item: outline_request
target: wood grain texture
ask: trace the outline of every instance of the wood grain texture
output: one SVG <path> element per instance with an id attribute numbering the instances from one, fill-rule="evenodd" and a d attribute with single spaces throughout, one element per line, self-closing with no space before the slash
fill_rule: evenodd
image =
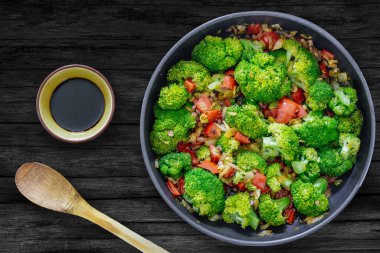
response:
<path id="1" fill-rule="evenodd" d="M 17 168 L 24 162 L 35 161 L 46 163 L 60 171 L 94 207 L 104 212 L 147 238 L 173 252 L 245 252 L 249 251 L 268 252 L 380 252 L 380 162 L 380 149 L 377 141 L 372 164 L 367 177 L 360 191 L 349 206 L 332 222 L 314 234 L 290 244 L 268 248 L 251 249 L 227 244 L 201 234 L 182 221 L 161 199 L 147 175 L 141 154 L 138 129 L 140 108 L 146 86 L 156 66 L 169 48 L 185 34 L 199 25 L 213 18 L 233 12 L 253 10 L 282 11 L 305 18 L 323 27 L 340 41 L 352 55 L 361 68 L 370 88 L 376 109 L 380 107 L 380 24 L 377 19 L 380 14 L 380 2 L 375 0 L 282 1 L 214 0 L 207 1 L 143 0 L 115 0 L 51 1 L 42 3 L 36 0 L 0 1 L 0 218 L 0 252 L 137 252 L 133 248 L 87 221 L 44 210 L 27 202 L 17 191 L 13 177 Z M 47 74 L 59 66 L 73 63 L 87 64 L 100 70 L 111 81 L 116 97 L 116 110 L 112 123 L 103 135 L 92 142 L 80 145 L 72 145 L 59 142 L 48 135 L 39 124 L 35 109 L 35 96 L 40 83 Z M 380 110 L 376 110 L 376 115 L 380 122 Z"/>

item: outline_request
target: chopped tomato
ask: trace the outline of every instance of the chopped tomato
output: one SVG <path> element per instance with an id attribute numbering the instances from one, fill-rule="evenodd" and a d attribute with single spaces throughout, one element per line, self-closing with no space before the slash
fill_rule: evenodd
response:
<path id="1" fill-rule="evenodd" d="M 294 101 L 299 104 L 303 104 L 301 103 L 305 100 L 305 96 L 303 91 L 301 90 L 303 89 L 298 88 L 296 92 L 291 93 L 291 96 Z"/>
<path id="2" fill-rule="evenodd" d="M 225 74 L 225 75 L 232 76 L 233 78 L 235 70 L 234 69 L 230 69 L 226 71 Z"/>
<path id="3" fill-rule="evenodd" d="M 232 106 L 231 105 L 231 101 L 229 99 L 225 99 L 224 102 L 224 104 L 228 107 Z"/>
<path id="4" fill-rule="evenodd" d="M 328 110 L 325 112 L 325 116 L 326 115 L 330 117 L 334 117 L 335 115 L 336 114 L 332 111 Z"/>
<path id="5" fill-rule="evenodd" d="M 297 113 L 297 118 L 303 118 L 307 116 L 307 113 L 303 106 L 301 106 L 300 104 L 299 109 Z"/>
<path id="6" fill-rule="evenodd" d="M 327 67 L 323 62 L 321 63 L 320 64 L 320 69 L 322 73 L 323 78 L 328 78 L 329 76 L 328 69 L 327 71 Z"/>
<path id="7" fill-rule="evenodd" d="M 242 144 L 249 144 L 250 142 L 250 141 L 249 137 L 248 137 L 244 135 L 239 132 L 236 132 L 234 136 L 234 138 Z"/>
<path id="8" fill-rule="evenodd" d="M 196 165 L 200 163 L 199 162 L 196 156 L 195 151 L 190 148 L 191 144 L 186 144 L 182 142 L 179 142 L 177 145 L 177 150 L 178 152 L 182 152 L 189 153 L 191 155 L 192 161 L 192 165 Z"/>
<path id="9" fill-rule="evenodd" d="M 214 122 L 209 123 L 206 127 L 205 126 L 204 133 L 205 135 L 212 138 L 217 137 L 219 137 L 221 135 L 221 131 L 220 130 L 216 125 Z"/>
<path id="10" fill-rule="evenodd" d="M 261 24 L 259 23 L 255 24 L 252 24 L 248 25 L 246 29 L 246 33 L 250 35 L 258 35 L 261 31 Z"/>
<path id="11" fill-rule="evenodd" d="M 221 86 L 222 88 L 231 89 L 231 90 L 236 86 L 236 82 L 233 76 L 227 75 L 225 75 L 223 81 L 222 85 Z"/>
<path id="12" fill-rule="evenodd" d="M 207 115 L 209 123 L 210 122 L 214 122 L 220 119 L 222 119 L 222 112 L 219 110 L 210 110 L 205 113 Z"/>
<path id="13" fill-rule="evenodd" d="M 245 191 L 246 189 L 245 184 L 242 182 L 240 182 L 236 185 L 240 191 Z"/>
<path id="14" fill-rule="evenodd" d="M 198 167 L 208 170 L 212 173 L 215 174 L 219 173 L 217 168 L 217 164 L 216 164 L 213 162 L 205 160 L 206 161 L 204 161 L 199 164 L 198 163 Z"/>
<path id="15" fill-rule="evenodd" d="M 196 86 L 196 84 L 190 79 L 186 79 L 184 83 L 185 87 L 189 93 L 191 93 L 195 90 Z"/>
<path id="16" fill-rule="evenodd" d="M 283 214 L 286 218 L 286 222 L 289 224 L 293 224 L 293 223 L 295 219 L 295 213 L 296 213 L 294 208 L 287 208 L 284 212 Z"/>
<path id="17" fill-rule="evenodd" d="M 270 31 L 272 32 L 264 32 L 260 39 L 260 41 L 264 43 L 266 48 L 270 50 L 272 49 L 275 44 L 280 38 L 279 34 L 275 33 L 277 32 Z"/>
<path id="18" fill-rule="evenodd" d="M 334 54 L 329 51 L 325 49 L 322 49 L 321 52 L 322 55 L 325 59 L 330 60 L 334 58 Z"/>
<path id="19" fill-rule="evenodd" d="M 228 171 L 228 172 L 223 175 L 223 178 L 229 178 L 233 177 L 236 172 L 236 170 L 234 168 L 230 167 Z"/>
<path id="20" fill-rule="evenodd" d="M 258 189 L 262 190 L 266 189 L 266 176 L 263 174 L 256 172 L 254 176 L 252 184 L 256 186 Z"/>
<path id="21" fill-rule="evenodd" d="M 287 124 L 290 120 L 294 118 L 296 114 L 299 109 L 299 105 L 293 101 L 285 97 L 279 101 L 277 113 L 276 122 L 281 123 Z"/>
<path id="22" fill-rule="evenodd" d="M 215 147 L 214 145 L 210 145 L 210 154 L 211 160 L 212 162 L 217 163 L 219 160 L 221 156 L 221 154 L 220 150 Z"/>
<path id="23" fill-rule="evenodd" d="M 201 94 L 197 100 L 195 102 L 197 108 L 203 113 L 205 112 L 211 107 L 212 103 L 211 99 L 206 95 L 205 94 Z"/>
<path id="24" fill-rule="evenodd" d="M 178 189 L 181 195 L 183 195 L 185 192 L 184 183 L 184 179 L 183 177 L 179 179 L 178 184 Z"/>
<path id="25" fill-rule="evenodd" d="M 181 195 L 179 191 L 175 186 L 172 181 L 168 180 L 166 184 L 167 184 L 167 186 L 175 198 L 176 197 L 177 197 Z"/>

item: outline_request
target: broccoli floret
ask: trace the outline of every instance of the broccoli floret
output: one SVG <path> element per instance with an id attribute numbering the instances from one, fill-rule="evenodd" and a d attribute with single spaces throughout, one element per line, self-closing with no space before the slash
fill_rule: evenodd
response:
<path id="1" fill-rule="evenodd" d="M 235 70 L 235 78 L 241 88 L 242 93 L 246 96 L 247 99 L 258 102 L 268 103 L 277 100 L 290 93 L 291 87 L 291 83 L 286 77 L 286 66 L 274 60 L 274 57 L 266 53 L 256 53 L 251 59 L 250 61 L 242 60 L 237 66 Z"/>
<path id="2" fill-rule="evenodd" d="M 301 153 L 297 155 L 296 160 L 292 161 L 291 164 L 294 171 L 298 174 L 300 174 L 308 170 L 308 167 L 318 165 L 316 162 L 318 161 L 318 155 L 317 151 L 313 148 L 308 148 L 302 147 L 301 149 Z"/>
<path id="3" fill-rule="evenodd" d="M 267 179 L 267 183 L 270 188 L 273 192 L 277 192 L 281 190 L 281 186 L 285 188 L 289 189 L 293 181 L 288 177 L 281 172 L 281 165 L 278 163 L 272 163 L 267 167 L 267 171 L 266 175 Z"/>
<path id="4" fill-rule="evenodd" d="M 324 193 L 327 188 L 327 182 L 324 178 L 319 178 L 314 184 L 310 183 L 305 183 L 299 180 L 292 184 L 291 189 L 292 196 L 293 198 L 293 202 L 295 206 L 299 212 L 305 215 L 314 217 L 320 215 L 324 213 L 328 210 L 329 206 L 329 202 Z"/>
<path id="5" fill-rule="evenodd" d="M 158 104 L 162 109 L 178 109 L 182 107 L 186 102 L 189 97 L 189 94 L 186 89 L 183 85 L 173 84 L 168 85 L 170 86 L 166 86 L 162 88 L 159 95 Z"/>
<path id="6" fill-rule="evenodd" d="M 202 161 L 210 158 L 210 151 L 209 147 L 205 146 L 203 146 L 199 147 L 196 151 L 196 156 L 199 161 Z"/>
<path id="7" fill-rule="evenodd" d="M 343 159 L 347 159 L 352 161 L 353 162 L 357 161 L 356 160 L 356 156 L 359 150 L 361 141 L 358 137 L 353 134 L 347 133 L 341 133 L 339 137 L 339 144 L 341 148 L 341 150 L 340 154 Z"/>
<path id="8" fill-rule="evenodd" d="M 265 194 L 260 197 L 259 210 L 260 217 L 266 222 L 270 224 L 272 226 L 279 226 L 285 224 L 286 218 L 282 214 L 285 209 L 290 205 L 290 201 L 289 197 L 283 197 L 279 199 L 275 200 L 270 198 L 269 194 Z"/>
<path id="9" fill-rule="evenodd" d="M 293 128 L 299 137 L 299 138 L 306 146 L 310 147 L 319 148 L 327 145 L 333 142 L 338 140 L 339 135 L 337 129 L 337 121 L 333 118 L 326 116 L 322 116 L 318 113 L 312 114 L 308 113 L 310 114 L 305 118 L 303 123 L 296 124 L 292 125 Z"/>
<path id="10" fill-rule="evenodd" d="M 335 118 L 337 119 L 338 123 L 338 131 L 341 133 L 351 133 L 357 136 L 359 136 L 360 133 L 362 128 L 363 122 L 363 117 L 361 111 L 358 109 L 353 112 L 351 116 L 347 117 L 343 116 L 336 116 Z"/>
<path id="11" fill-rule="evenodd" d="M 306 167 L 306 171 L 298 175 L 298 178 L 304 182 L 306 183 L 307 182 L 314 183 L 320 176 L 320 171 L 319 164 L 315 162 L 309 162 Z"/>
<path id="12" fill-rule="evenodd" d="M 190 203 L 195 211 L 202 215 L 212 216 L 223 211 L 225 202 L 224 193 L 223 183 L 214 175 L 207 171 L 199 168 L 195 168 L 185 173 L 184 179 L 185 185 L 184 183 L 185 194 L 183 195 L 184 199 Z"/>
<path id="13" fill-rule="evenodd" d="M 325 148 L 321 150 L 320 149 L 319 154 L 320 159 L 319 166 L 322 174 L 324 174 L 330 176 L 337 177 L 341 176 L 347 172 L 352 168 L 353 164 L 351 160 L 347 160 L 342 158 L 340 154 L 340 150 L 338 149 L 329 148 Z"/>
<path id="14" fill-rule="evenodd" d="M 226 113 L 225 120 L 229 126 L 237 128 L 242 134 L 251 138 L 256 138 L 261 137 L 268 134 L 268 125 L 264 119 L 261 115 L 262 115 L 257 106 L 253 105 L 241 105 L 243 106 L 236 105 L 228 107 Z"/>
<path id="15" fill-rule="evenodd" d="M 202 65 L 194 61 L 187 61 L 181 60 L 176 64 L 169 69 L 167 76 L 167 81 L 176 83 L 183 84 L 186 79 L 191 79 L 196 85 L 196 90 L 201 91 L 205 89 L 207 85 L 211 82 L 210 72 Z"/>
<path id="16" fill-rule="evenodd" d="M 224 133 L 218 140 L 216 144 L 216 146 L 220 146 L 223 152 L 228 153 L 233 153 L 233 152 L 238 150 L 240 145 L 239 141 L 235 140 L 235 138 L 230 137 L 226 137 Z"/>
<path id="17" fill-rule="evenodd" d="M 235 223 L 240 224 L 242 228 L 247 228 L 245 227 L 249 226 L 255 230 L 256 230 L 260 220 L 254 211 L 250 202 L 250 198 L 248 193 L 244 192 L 240 192 L 227 198 L 225 202 L 225 207 L 223 211 L 222 216 L 223 220 L 228 223 Z"/>
<path id="18" fill-rule="evenodd" d="M 334 95 L 332 87 L 326 82 L 324 81 L 319 81 L 317 80 L 314 84 L 309 87 L 306 98 L 306 104 L 313 110 L 324 110 Z"/>
<path id="19" fill-rule="evenodd" d="M 192 52 L 192 59 L 200 63 L 206 67 L 211 71 L 215 72 L 219 71 L 223 71 L 229 68 L 234 66 L 241 57 L 243 48 L 240 42 L 237 38 L 223 38 L 215 36 L 206 36 L 200 43 L 195 46 Z"/>
<path id="20" fill-rule="evenodd" d="M 260 171 L 260 173 L 265 174 L 266 170 L 266 162 L 263 157 L 256 153 L 252 151 L 244 150 L 240 150 L 236 156 L 236 165 L 241 169 L 247 172 L 256 169 Z"/>
<path id="21" fill-rule="evenodd" d="M 157 118 L 153 125 L 153 129 L 150 135 L 151 144 L 153 150 L 156 154 L 161 155 L 171 152 L 175 150 L 177 145 L 181 141 L 185 141 L 188 137 L 189 129 L 194 127 L 196 123 L 195 117 L 184 107 L 177 110 L 165 110 L 156 105 L 154 109 L 155 114 Z"/>
<path id="22" fill-rule="evenodd" d="M 263 52 L 263 50 L 265 46 L 259 41 L 254 41 L 245 39 L 241 39 L 240 41 L 242 45 L 243 48 L 242 59 L 244 59 L 248 61 L 250 61 L 254 55 L 258 52 Z"/>
<path id="23" fill-rule="evenodd" d="M 288 75 L 292 81 L 294 83 L 305 91 L 308 91 L 308 87 L 314 83 L 316 79 L 320 76 L 320 71 L 317 59 L 314 56 L 311 52 L 301 46 L 294 40 L 289 39 L 284 42 L 283 47 L 287 52 Z"/>
<path id="24" fill-rule="evenodd" d="M 356 104 L 358 100 L 357 95 L 357 93 L 355 89 L 350 87 L 339 87 L 341 88 L 335 90 L 333 99 L 329 101 L 329 106 L 337 116 L 348 116 L 352 114 L 356 108 Z"/>
<path id="25" fill-rule="evenodd" d="M 275 57 L 275 61 L 276 61 L 282 64 L 287 64 L 287 52 L 283 49 L 276 49 L 278 50 L 270 51 L 268 54 L 274 57 Z"/>
<path id="26" fill-rule="evenodd" d="M 192 169 L 191 162 L 191 157 L 189 153 L 185 153 L 181 152 L 182 153 L 170 153 L 163 156 L 159 161 L 159 168 L 162 174 L 168 177 L 170 177 L 176 180 L 176 179 L 180 178 L 184 170 L 186 171 Z"/>
<path id="27" fill-rule="evenodd" d="M 272 137 L 263 137 L 263 141 L 262 145 L 263 153 L 264 158 L 269 158 L 268 155 L 275 155 L 271 157 L 278 156 L 273 152 L 269 150 L 274 150 L 278 152 L 282 156 L 284 160 L 292 161 L 299 150 L 299 140 L 296 134 L 291 127 L 283 124 L 276 123 L 272 123 L 269 127 L 269 132 L 272 133 Z"/>

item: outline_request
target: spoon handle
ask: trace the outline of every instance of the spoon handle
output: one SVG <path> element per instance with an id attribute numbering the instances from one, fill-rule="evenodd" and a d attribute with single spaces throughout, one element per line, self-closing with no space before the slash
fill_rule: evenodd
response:
<path id="1" fill-rule="evenodd" d="M 86 219 L 96 224 L 115 235 L 126 242 L 143 252 L 150 253 L 169 253 L 167 251 L 124 226 L 115 220 L 104 214 L 91 206 L 87 203 L 81 206 L 83 207 L 76 210 L 74 214 Z"/>

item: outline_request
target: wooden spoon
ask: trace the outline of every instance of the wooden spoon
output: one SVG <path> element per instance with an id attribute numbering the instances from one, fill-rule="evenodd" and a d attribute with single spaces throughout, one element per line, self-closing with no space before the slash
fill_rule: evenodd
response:
<path id="1" fill-rule="evenodd" d="M 82 217 L 102 227 L 143 252 L 169 252 L 139 235 L 91 206 L 85 201 L 71 184 L 58 172 L 46 165 L 34 162 L 24 164 L 17 170 L 15 177 L 16 186 L 23 195 L 32 202 L 42 207 L 56 211 L 70 214 Z"/>

